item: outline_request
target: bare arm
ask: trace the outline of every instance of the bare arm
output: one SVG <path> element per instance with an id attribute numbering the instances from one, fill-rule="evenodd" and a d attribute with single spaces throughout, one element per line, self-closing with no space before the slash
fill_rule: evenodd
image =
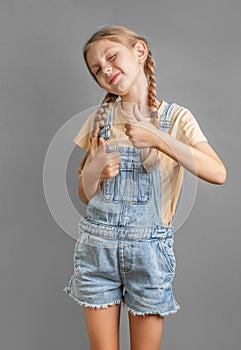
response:
<path id="1" fill-rule="evenodd" d="M 205 141 L 199 142 L 193 146 L 190 146 L 182 142 L 177 140 L 166 133 L 159 131 L 163 134 L 156 140 L 155 148 L 163 152 L 167 155 L 173 159 L 177 161 L 186 169 L 200 178 L 211 183 L 218 184 L 223 184 L 226 179 L 226 170 L 224 165 L 220 159 L 209 144 Z"/>
<path id="2" fill-rule="evenodd" d="M 226 179 L 226 170 L 224 165 L 221 160 L 209 144 L 205 141 L 199 142 L 192 146 L 178 140 L 163 131 L 158 129 L 152 124 L 143 119 L 137 107 L 134 111 L 137 121 L 137 122 L 130 124 L 126 124 L 126 134 L 135 147 L 141 148 L 148 147 L 156 148 L 179 163 L 189 171 L 205 181 L 216 184 L 223 184 Z"/>

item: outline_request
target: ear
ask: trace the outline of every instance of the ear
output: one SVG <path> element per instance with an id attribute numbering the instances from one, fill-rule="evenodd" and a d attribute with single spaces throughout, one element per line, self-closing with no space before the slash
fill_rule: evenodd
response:
<path id="1" fill-rule="evenodd" d="M 139 41 L 134 45 L 134 49 L 136 53 L 137 57 L 139 63 L 144 63 L 146 60 L 148 54 L 148 50 L 147 46 L 144 41 Z"/>

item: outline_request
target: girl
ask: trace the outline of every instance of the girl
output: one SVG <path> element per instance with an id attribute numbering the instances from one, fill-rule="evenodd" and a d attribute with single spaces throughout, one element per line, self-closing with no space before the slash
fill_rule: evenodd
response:
<path id="1" fill-rule="evenodd" d="M 176 263 L 173 248 L 174 229 L 171 224 L 182 182 L 182 171 L 183 167 L 200 178 L 214 184 L 224 184 L 227 173 L 222 162 L 207 141 L 193 115 L 188 109 L 173 103 L 158 100 L 156 96 L 156 84 L 153 59 L 146 39 L 125 27 L 115 26 L 107 26 L 95 33 L 86 44 L 84 48 L 84 58 L 90 73 L 96 81 L 107 93 L 101 105 L 94 114 L 90 116 L 74 140 L 79 146 L 86 150 L 86 155 L 77 172 L 80 179 L 79 186 L 79 197 L 87 206 L 86 217 L 81 217 L 79 224 L 79 236 L 74 249 L 74 274 L 64 291 L 81 305 L 85 305 L 85 314 L 91 350 L 115 350 L 119 348 L 119 332 L 120 306 L 122 302 L 127 306 L 130 326 L 130 342 L 132 350 L 160 350 L 164 317 L 177 311 L 179 307 L 174 297 L 172 289 Z"/>

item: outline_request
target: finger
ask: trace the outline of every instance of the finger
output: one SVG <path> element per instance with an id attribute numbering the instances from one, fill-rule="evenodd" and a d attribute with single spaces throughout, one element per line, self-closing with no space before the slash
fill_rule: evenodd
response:
<path id="1" fill-rule="evenodd" d="M 108 165 L 110 168 L 116 169 L 120 167 L 120 161 L 116 160 L 115 161 L 109 162 Z"/>
<path id="2" fill-rule="evenodd" d="M 110 173 L 115 171 L 119 169 L 120 167 L 120 165 L 118 164 L 109 163 L 106 167 Z"/>
<path id="3" fill-rule="evenodd" d="M 105 169 L 105 174 L 107 177 L 111 177 L 116 176 L 119 172 L 119 166 L 112 166 L 108 165 Z"/>
<path id="4" fill-rule="evenodd" d="M 133 112 L 135 117 L 137 121 L 143 121 L 144 119 L 144 118 L 140 112 L 138 108 L 138 106 L 136 103 L 133 108 Z"/>
<path id="5" fill-rule="evenodd" d="M 100 137 L 99 140 L 99 147 L 97 152 L 100 154 L 102 154 L 106 153 L 106 142 L 104 138 Z"/>
<path id="6" fill-rule="evenodd" d="M 110 162 L 119 162 L 121 161 L 120 157 L 120 153 L 118 152 L 111 152 L 109 153 L 108 154 L 108 158 Z"/>
<path id="7" fill-rule="evenodd" d="M 118 175 L 119 173 L 119 169 L 115 169 L 117 170 L 113 170 L 112 173 L 112 177 L 114 177 Z"/>

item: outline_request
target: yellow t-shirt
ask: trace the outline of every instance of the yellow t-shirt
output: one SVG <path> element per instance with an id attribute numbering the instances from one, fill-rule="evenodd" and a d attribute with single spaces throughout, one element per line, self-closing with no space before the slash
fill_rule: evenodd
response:
<path id="1" fill-rule="evenodd" d="M 160 167 L 162 180 L 161 217 L 164 225 L 168 225 L 173 217 L 175 213 L 176 206 L 182 185 L 183 175 L 183 167 L 176 161 L 164 154 L 162 154 Z M 207 141 L 198 123 L 190 110 L 177 104 L 175 105 L 172 115 L 171 124 L 168 131 L 168 134 L 180 141 L 192 146 L 201 141 Z M 107 142 L 109 145 L 122 146 L 133 146 L 124 132 L 125 128 L 124 123 L 133 121 L 133 118 L 128 117 L 121 109 L 121 104 L 117 102 L 114 109 L 113 120 L 110 137 Z M 90 136 L 93 130 L 95 113 L 92 113 L 84 124 L 74 139 L 75 143 L 86 151 L 88 151 L 90 144 Z M 168 103 L 163 100 L 158 110 L 158 119 L 160 120 L 163 112 Z"/>

